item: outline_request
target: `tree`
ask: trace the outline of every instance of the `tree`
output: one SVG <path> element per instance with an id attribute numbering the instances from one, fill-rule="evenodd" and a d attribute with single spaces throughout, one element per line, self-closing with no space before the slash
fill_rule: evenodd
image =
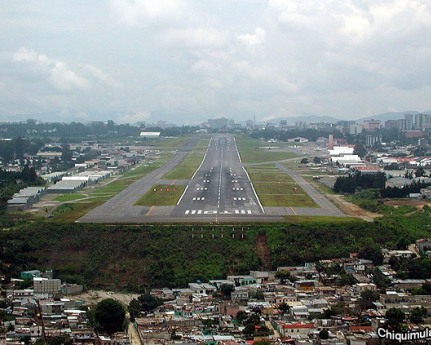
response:
<path id="1" fill-rule="evenodd" d="M 359 250 L 358 255 L 359 258 L 370 260 L 372 261 L 374 265 L 381 265 L 383 262 L 384 257 L 382 253 L 380 247 L 379 249 L 377 245 L 368 245 Z"/>
<path id="2" fill-rule="evenodd" d="M 415 176 L 418 177 L 423 177 L 425 173 L 425 171 L 423 167 L 418 167 L 416 171 L 415 172 Z"/>
<path id="3" fill-rule="evenodd" d="M 423 322 L 424 318 L 427 314 L 427 310 L 423 307 L 415 307 L 411 312 L 410 317 L 410 321 L 414 323 L 419 323 Z"/>
<path id="4" fill-rule="evenodd" d="M 324 329 L 322 329 L 319 333 L 319 338 L 323 340 L 329 339 L 329 334 L 328 330 Z"/>
<path id="5" fill-rule="evenodd" d="M 122 330 L 125 319 L 125 311 L 121 303 L 112 299 L 105 299 L 98 303 L 96 307 L 95 314 L 95 318 L 99 325 L 101 330 L 109 334 L 112 334 L 118 331 Z"/>
<path id="6" fill-rule="evenodd" d="M 141 310 L 145 312 L 146 313 L 154 311 L 156 308 L 162 304 L 162 300 L 159 299 L 155 297 L 148 293 L 145 293 L 138 297 L 138 300 L 141 306 Z"/>
<path id="7" fill-rule="evenodd" d="M 278 308 L 282 315 L 283 315 L 288 312 L 289 312 L 290 308 L 290 306 L 289 305 L 285 303 L 281 303 L 278 307 Z"/>
<path id="8" fill-rule="evenodd" d="M 247 319 L 247 313 L 245 311 L 239 310 L 241 311 L 238 311 L 236 315 L 236 320 L 237 318 L 238 322 L 243 323 L 243 321 Z"/>
<path id="9" fill-rule="evenodd" d="M 388 324 L 391 328 L 398 329 L 400 324 L 404 321 L 405 317 L 405 313 L 400 309 L 396 308 L 390 308 L 386 313 L 386 317 Z"/>
<path id="10" fill-rule="evenodd" d="M 233 285 L 229 284 L 222 284 L 220 287 L 220 291 L 223 295 L 226 298 L 230 298 L 233 291 L 235 291 L 235 287 Z"/>
<path id="11" fill-rule="evenodd" d="M 285 270 L 280 270 L 275 273 L 275 277 L 280 280 L 280 283 L 282 284 L 286 283 L 284 282 L 289 279 L 291 275 L 289 271 Z"/>
<path id="12" fill-rule="evenodd" d="M 366 156 L 367 152 L 367 151 L 364 145 L 360 143 L 358 144 L 356 144 L 353 153 L 355 155 L 357 155 L 362 158 Z"/>
<path id="13" fill-rule="evenodd" d="M 132 299 L 130 303 L 129 302 L 128 310 L 130 315 L 130 319 L 133 323 L 135 321 L 136 317 L 138 317 L 140 315 L 141 309 L 141 305 L 137 299 Z"/>
<path id="14" fill-rule="evenodd" d="M 378 292 L 367 289 L 360 294 L 360 298 L 358 302 L 361 309 L 362 310 L 370 309 L 373 308 L 373 302 L 374 302 L 379 299 L 379 295 L 380 296 Z"/>

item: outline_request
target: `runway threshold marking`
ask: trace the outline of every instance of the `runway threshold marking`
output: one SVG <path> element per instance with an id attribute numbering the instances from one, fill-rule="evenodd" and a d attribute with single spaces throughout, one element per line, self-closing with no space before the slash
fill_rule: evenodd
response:
<path id="1" fill-rule="evenodd" d="M 151 206 L 148 212 L 147 212 L 146 216 L 150 216 L 152 212 L 155 207 L 156 206 Z"/>

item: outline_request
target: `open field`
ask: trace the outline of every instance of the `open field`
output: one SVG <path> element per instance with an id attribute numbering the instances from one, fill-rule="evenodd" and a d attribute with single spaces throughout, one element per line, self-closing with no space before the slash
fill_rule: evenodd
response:
<path id="1" fill-rule="evenodd" d="M 327 224 L 344 224 L 348 223 L 355 224 L 358 222 L 358 218 L 351 216 L 353 217 L 344 217 L 322 216 L 310 216 L 297 215 L 293 216 L 284 216 L 284 220 L 285 219 L 287 223 L 294 224 L 304 224 L 312 222 L 315 222 Z"/>
<path id="2" fill-rule="evenodd" d="M 178 166 L 164 175 L 164 179 L 172 180 L 185 179 L 190 179 L 194 173 L 201 163 L 208 145 L 208 140 L 200 140 L 195 147 Z"/>
<path id="3" fill-rule="evenodd" d="M 252 181 L 256 191 L 263 206 L 268 207 L 317 207 L 313 200 L 300 188 L 290 176 L 271 165 L 263 165 L 261 166 L 255 166 L 247 168 L 247 170 Z"/>
<path id="4" fill-rule="evenodd" d="M 288 159 L 296 157 L 296 154 L 282 150 L 283 149 L 270 148 L 269 144 L 261 140 L 243 136 L 238 136 L 236 141 L 237 143 L 238 150 L 240 153 L 242 163 L 257 163 L 277 161 Z M 279 142 L 275 144 L 279 147 Z"/>
<path id="5" fill-rule="evenodd" d="M 135 204 L 139 206 L 163 206 L 176 205 L 183 192 L 184 192 L 185 186 L 179 185 L 164 185 L 159 184 L 155 185 L 140 198 Z"/>
<path id="6" fill-rule="evenodd" d="M 62 202 L 66 202 L 73 201 L 85 198 L 86 196 L 87 195 L 76 193 L 71 193 L 69 194 L 63 194 L 55 198 L 54 201 Z"/>
<path id="7" fill-rule="evenodd" d="M 178 149 L 176 148 L 181 147 L 186 144 L 185 143 L 191 139 L 191 136 L 182 136 L 178 137 L 175 137 L 158 140 L 147 140 L 142 143 L 146 146 L 156 147 L 159 149 L 171 149 L 169 148 Z"/>

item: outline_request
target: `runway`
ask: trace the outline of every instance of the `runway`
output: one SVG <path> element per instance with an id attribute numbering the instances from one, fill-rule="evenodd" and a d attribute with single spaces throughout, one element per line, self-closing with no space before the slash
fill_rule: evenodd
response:
<path id="1" fill-rule="evenodd" d="M 265 212 L 257 196 L 247 173 L 241 163 L 234 136 L 227 134 L 213 136 L 210 140 L 206 154 L 201 164 L 188 184 L 184 193 L 179 202 L 172 212 L 172 217 L 197 217 L 208 216 L 215 219 L 216 223 L 221 218 L 225 217 L 240 216 L 245 217 L 255 215 L 263 215 Z"/>
<path id="2" fill-rule="evenodd" d="M 264 208 L 255 192 L 254 187 L 241 161 L 234 136 L 230 134 L 213 134 L 210 140 L 202 162 L 190 180 L 174 182 L 186 183 L 186 187 L 177 204 L 172 206 L 155 206 L 151 207 L 135 206 L 135 202 L 155 184 L 170 182 L 162 179 L 165 174 L 179 164 L 198 141 L 198 137 L 193 138 L 185 147 L 178 151 L 172 159 L 164 166 L 143 177 L 102 205 L 94 209 L 78 220 L 78 222 L 93 223 L 205 223 L 209 224 L 226 223 L 279 222 L 285 221 L 284 216 L 299 215 L 343 216 L 343 213 L 319 192 L 301 177 L 296 175 L 282 165 L 277 163 L 277 167 L 287 173 L 310 195 L 320 208 L 270 207 Z"/>

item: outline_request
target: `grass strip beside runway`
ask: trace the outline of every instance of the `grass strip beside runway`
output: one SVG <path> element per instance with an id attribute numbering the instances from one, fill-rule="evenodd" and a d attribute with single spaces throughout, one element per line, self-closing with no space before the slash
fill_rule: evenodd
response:
<path id="1" fill-rule="evenodd" d="M 208 139 L 204 139 L 199 141 L 195 147 L 185 158 L 179 165 L 164 175 L 163 178 L 169 180 L 177 180 L 190 179 L 198 168 L 202 161 L 205 153 L 208 146 Z"/>
<path id="2" fill-rule="evenodd" d="M 183 192 L 184 192 L 185 186 L 181 185 L 155 185 L 150 188 L 134 205 L 139 206 L 167 206 L 176 205 Z"/>
<path id="3" fill-rule="evenodd" d="M 237 147 L 241 157 L 241 161 L 244 163 L 253 163 L 272 162 L 277 161 L 284 160 L 296 157 L 296 154 L 284 150 L 284 145 L 284 143 L 269 144 L 264 141 L 246 136 L 236 136 Z M 283 147 L 276 148 L 273 146 L 279 146 L 283 146 Z M 271 145 L 274 148 L 270 148 Z"/>
<path id="4" fill-rule="evenodd" d="M 254 166 L 246 169 L 248 173 L 261 202 L 264 207 L 319 207 L 295 182 L 292 178 L 275 167 L 266 165 Z"/>

